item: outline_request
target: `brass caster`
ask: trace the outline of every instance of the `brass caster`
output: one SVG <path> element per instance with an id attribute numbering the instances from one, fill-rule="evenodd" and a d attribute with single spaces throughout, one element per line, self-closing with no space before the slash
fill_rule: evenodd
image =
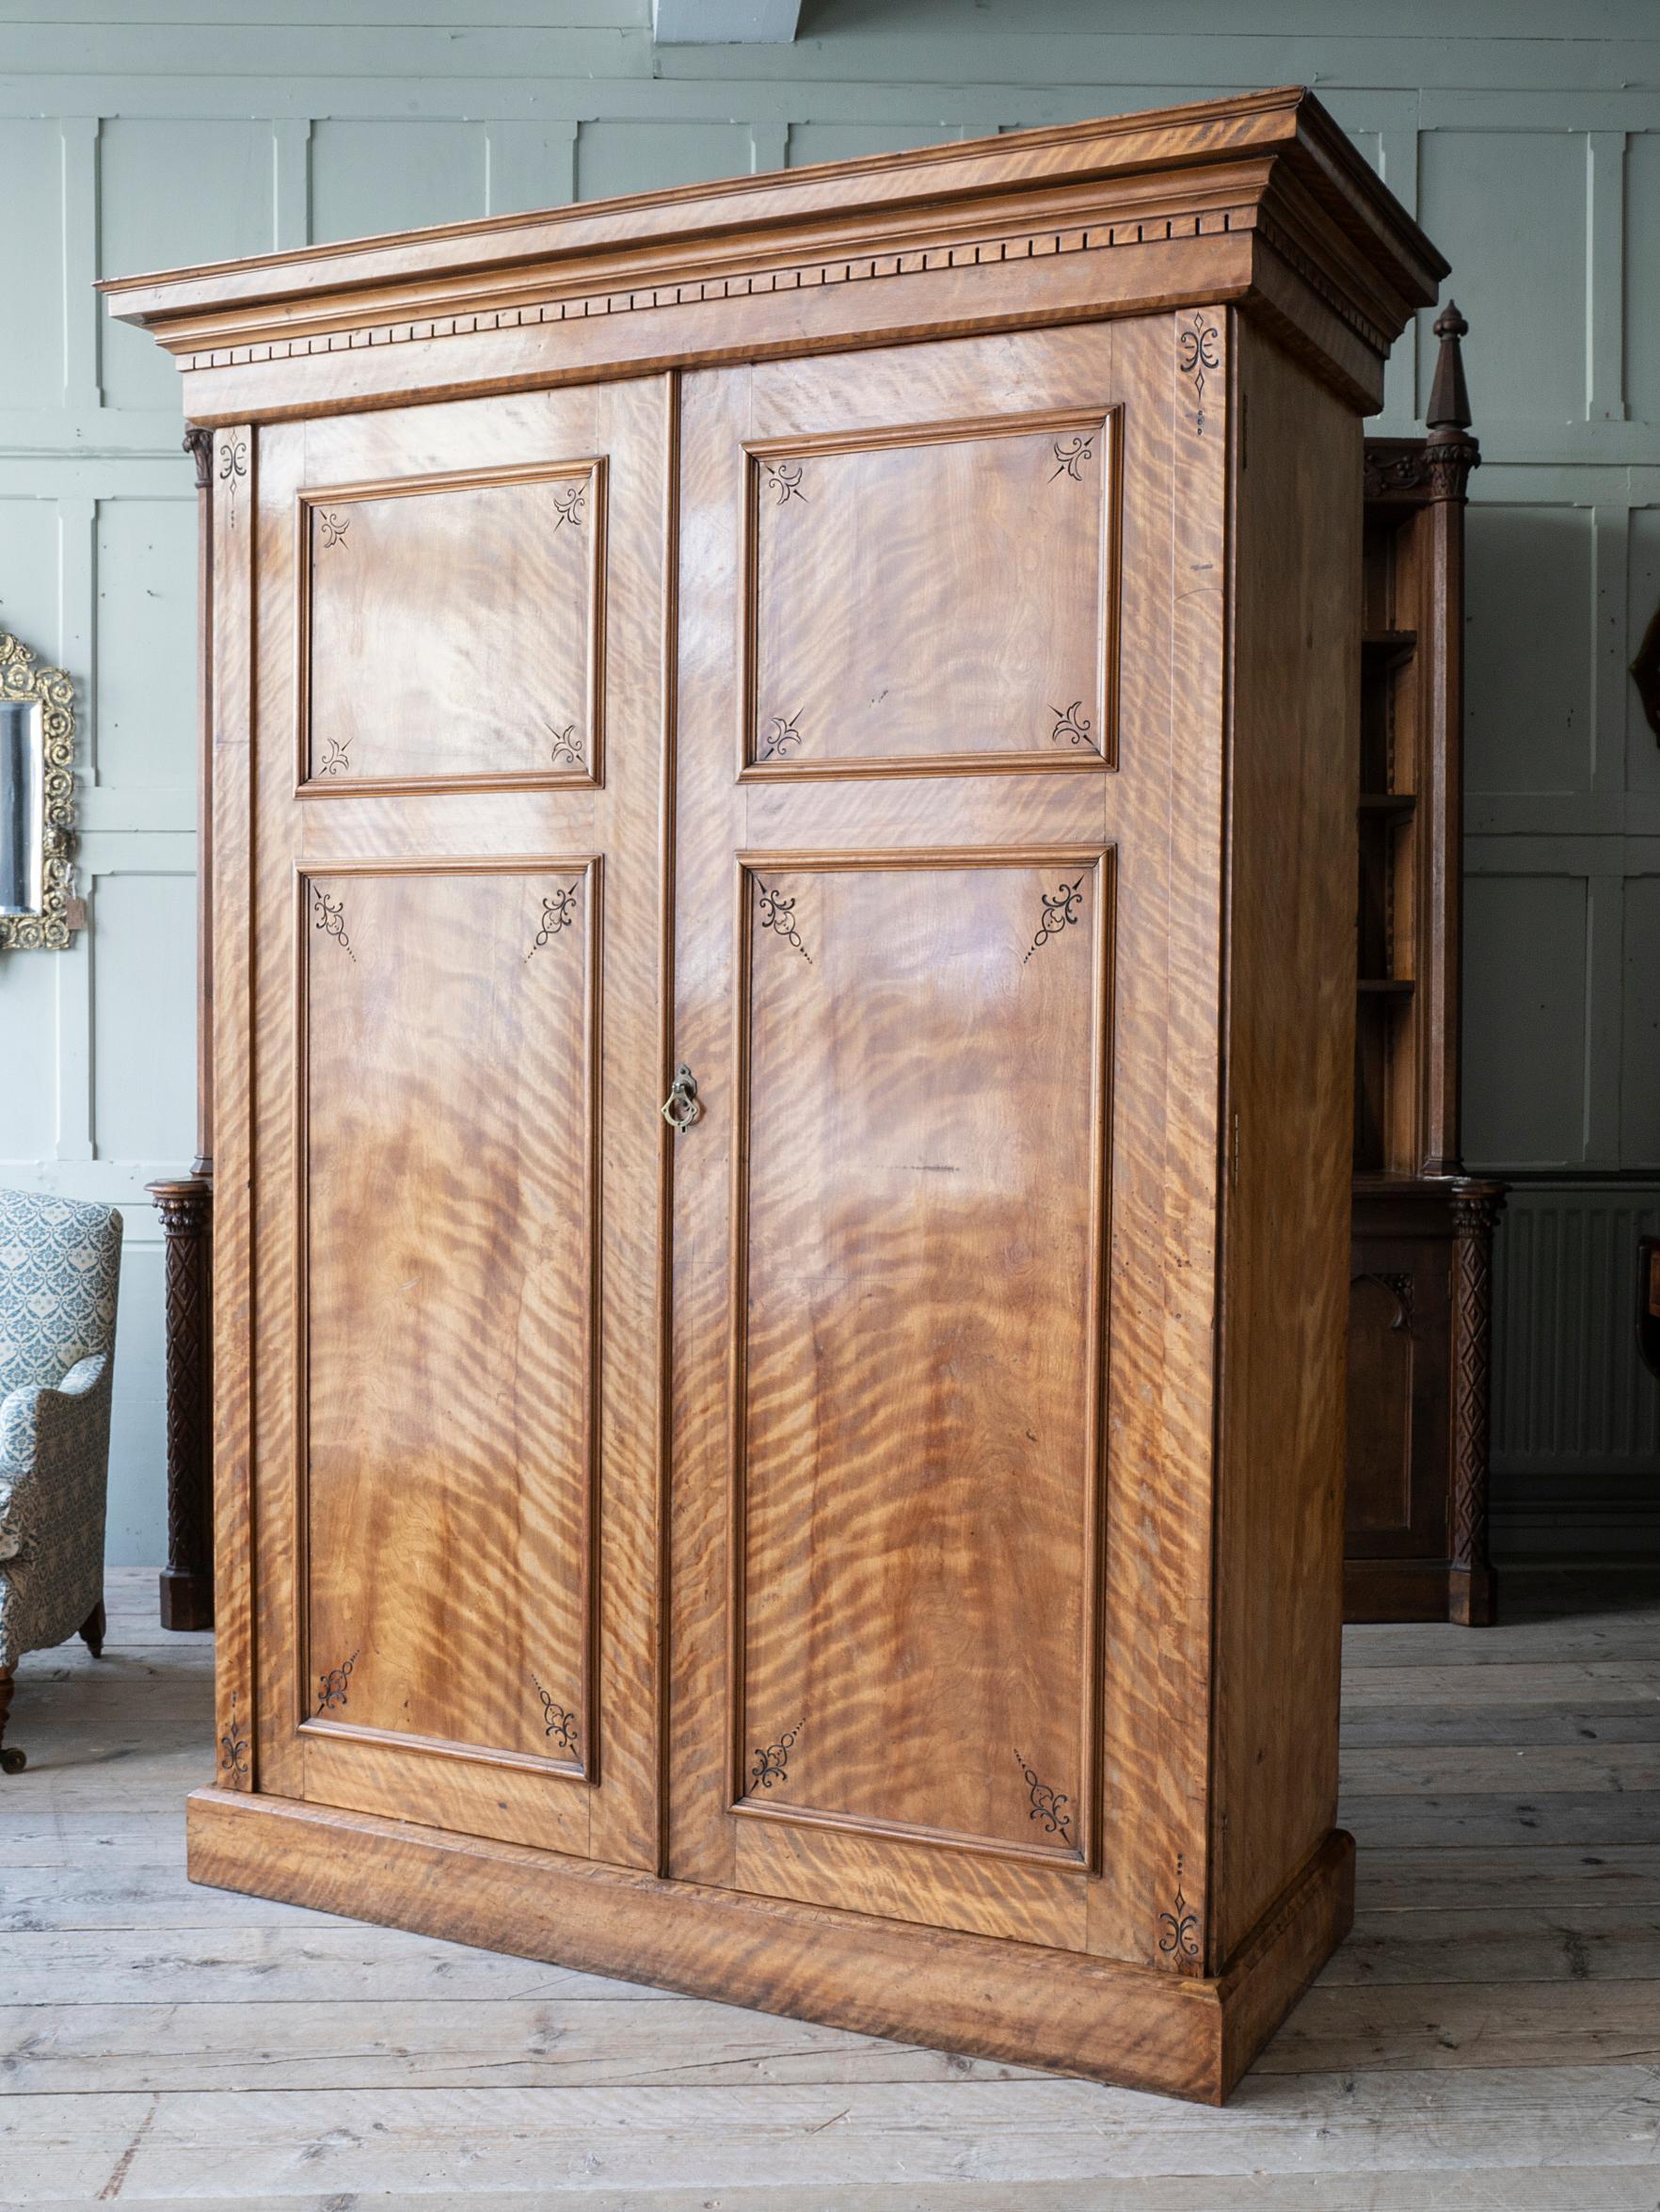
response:
<path id="1" fill-rule="evenodd" d="M 26 1755 L 21 1749 L 0 1749 L 0 1772 L 9 1775 L 21 1772 L 26 1767 Z"/>

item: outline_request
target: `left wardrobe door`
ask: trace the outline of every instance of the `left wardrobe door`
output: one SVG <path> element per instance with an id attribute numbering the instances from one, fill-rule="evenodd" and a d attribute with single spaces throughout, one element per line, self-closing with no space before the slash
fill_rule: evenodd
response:
<path id="1" fill-rule="evenodd" d="M 215 461 L 220 850 L 231 867 L 244 798 L 251 873 L 218 891 L 218 1065 L 235 1101 L 242 1029 L 252 1050 L 246 1141 L 250 1182 L 246 1277 L 252 1558 L 246 1701 L 248 1778 L 258 1790 L 645 1867 L 658 1863 L 657 1532 L 660 1466 L 664 688 L 670 433 L 668 381 L 648 379 L 218 432 Z M 245 758 L 224 696 L 239 598 L 253 632 Z M 237 924 L 247 932 L 249 997 L 236 1011 Z"/>

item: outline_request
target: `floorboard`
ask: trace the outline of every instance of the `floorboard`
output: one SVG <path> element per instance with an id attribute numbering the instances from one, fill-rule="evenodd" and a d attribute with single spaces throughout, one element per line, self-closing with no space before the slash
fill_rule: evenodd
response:
<path id="1" fill-rule="evenodd" d="M 211 1640 L 159 1630 L 152 1575 L 113 1578 L 105 1660 L 72 1645 L 23 1662 L 10 1727 L 31 1766 L 0 1786 L 0 2204 L 58 2212 L 116 2201 L 168 2212 L 1655 2212 L 1660 2204 L 1660 1590 L 1650 1577 L 1590 1578 L 1510 1575 L 1498 1629 L 1361 1628 L 1347 1637 L 1344 1813 L 1359 1842 L 1356 1930 L 1223 2113 L 770 2017 L 191 1885 L 183 1877 L 183 1793 L 211 1771 Z"/>

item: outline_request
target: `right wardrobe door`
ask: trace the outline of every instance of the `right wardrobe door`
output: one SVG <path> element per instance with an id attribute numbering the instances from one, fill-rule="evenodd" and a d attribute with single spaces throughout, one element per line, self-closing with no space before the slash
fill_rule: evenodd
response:
<path id="1" fill-rule="evenodd" d="M 1112 1489 L 1143 1435 L 1137 1314 L 1116 1312 L 1115 1282 L 1159 1279 L 1165 1130 L 1215 1143 L 1210 1106 L 1185 1095 L 1170 1037 L 1173 559 L 1171 324 L 1163 318 L 693 374 L 683 381 L 675 1047 L 702 1110 L 675 1142 L 671 1872 L 685 1879 L 1086 1950 L 1141 1948 L 1147 1899 L 1120 1899 L 1114 1869 L 1159 1795 L 1157 1734 L 1111 1650 L 1113 1520 Z"/>

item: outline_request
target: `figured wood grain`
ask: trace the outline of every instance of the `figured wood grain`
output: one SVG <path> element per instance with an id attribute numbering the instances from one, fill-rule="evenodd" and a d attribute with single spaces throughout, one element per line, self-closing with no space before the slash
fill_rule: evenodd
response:
<path id="1" fill-rule="evenodd" d="M 191 1876 L 234 1887 L 256 1876 L 264 1891 L 315 1905 L 350 1900 L 357 1914 L 416 1925 L 436 1914 L 450 1932 L 487 1945 L 508 1940 L 518 1951 L 556 1949 L 563 1960 L 590 1970 L 639 1971 L 689 1995 L 740 1995 L 758 2006 L 876 2034 L 893 2034 L 916 2004 L 925 2006 L 938 2039 L 981 2056 L 1128 2078 L 1199 2101 L 1221 2102 L 1262 2039 L 1347 1927 L 1352 1901 L 1352 1849 L 1342 1835 L 1309 1865 L 1221 1982 L 1158 1974 L 1108 1961 L 716 1889 L 359 1814 L 208 1789 L 190 1799 Z M 465 1854 L 468 1879 L 459 1887 L 447 1879 L 458 1853 Z"/>
<path id="2" fill-rule="evenodd" d="M 606 482 L 601 464 L 536 471 L 503 469 L 481 480 L 407 477 L 384 489 L 315 487 L 298 502 L 295 518 L 300 668 L 299 778 L 327 788 L 397 788 L 427 782 L 456 788 L 589 779 L 602 774 Z M 432 580 L 444 578 L 447 606 L 470 609 L 465 624 L 449 623 L 431 599 Z"/>
<path id="3" fill-rule="evenodd" d="M 1358 715 L 1353 677 L 1360 623 L 1360 425 L 1279 348 L 1237 321 L 1237 379 L 1250 403 L 1249 441 L 1237 463 L 1234 494 L 1232 667 L 1223 1274 L 1216 1579 L 1215 1938 L 1224 1957 L 1279 1887 L 1284 1865 L 1329 1833 L 1336 1792 L 1354 985 L 1351 881 L 1314 857 L 1350 853 L 1358 786 Z M 1318 546 L 1304 521 L 1318 506 L 1329 518 Z"/>
<path id="4" fill-rule="evenodd" d="M 1102 1227 L 1086 1164 L 1103 1135 L 1111 891 L 1101 798 L 1080 779 L 930 777 L 925 804 L 905 782 L 739 781 L 728 747 L 742 684 L 720 641 L 742 626 L 755 453 L 835 452 L 856 427 L 862 463 L 896 454 L 906 498 L 915 424 L 999 423 L 1009 401 L 1070 414 L 1104 409 L 1102 342 L 1078 336 L 871 358 L 858 378 L 806 362 L 688 385 L 682 512 L 700 587 L 681 600 L 681 759 L 679 1053 L 705 1073 L 708 1117 L 677 1149 L 677 1691 L 670 1868 L 783 1895 L 843 1901 L 919 1919 L 1082 1944 L 1082 1899 L 965 1863 L 985 1846 L 1078 1869 L 1093 1835 L 1099 1544 L 1095 1356 Z M 1049 1072 L 1020 1105 L 993 1072 L 1041 1054 Z M 914 751 L 942 772 L 955 725 L 943 708 Z M 996 569 L 997 540 L 957 534 L 953 558 Z M 960 440 L 1001 487 L 1001 439 Z M 1016 842 L 1036 809 L 1057 843 Z M 1059 1157 L 1085 1169 L 1069 1190 L 1047 1180 Z M 810 503 L 791 496 L 772 519 L 781 532 Z M 1045 895 L 1076 917 L 1045 933 Z M 1014 1281 L 1030 1319 L 1015 1322 L 1004 1301 Z M 985 1285 L 978 1321 L 963 1299 L 977 1277 Z M 1091 611 L 1086 651 L 1101 651 L 1103 625 Z M 995 724 L 1005 692 L 990 690 L 982 713 Z"/>
<path id="5" fill-rule="evenodd" d="M 964 424 L 752 447 L 744 622 L 747 664 L 742 759 L 776 775 L 812 774 L 890 761 L 907 767 L 1057 763 L 1099 768 L 1113 753 L 1110 687 L 1115 640 L 1116 432 L 1103 411 L 1048 418 L 978 416 Z"/>
<path id="6" fill-rule="evenodd" d="M 661 1157 L 659 994 L 667 388 L 661 381 L 557 398 L 535 397 L 264 432 L 268 578 L 260 633 L 264 833 L 255 929 L 262 1028 L 263 1389 L 258 1402 L 266 1665 L 260 1719 L 277 1772 L 294 1793 L 393 1812 L 419 1802 L 434 1820 L 650 1865 L 657 1853 L 654 1641 L 658 1482 L 656 1216 L 647 1203 Z M 467 745 L 488 699 L 461 720 L 456 788 L 353 789 L 346 776 L 295 791 L 297 510 L 310 488 L 410 483 L 420 489 L 369 502 L 382 532 L 527 470 L 549 491 L 605 482 L 604 611 L 587 625 L 615 665 L 605 685 L 618 756 L 602 773 L 481 790 Z M 454 562 L 400 589 L 396 621 L 364 620 L 361 649 L 395 660 L 414 623 L 458 687 L 476 689 L 473 628 L 455 615 L 470 593 L 487 630 L 499 577 Z M 559 537 L 598 528 L 519 510 L 517 526 Z M 535 657 L 503 681 L 540 686 Z M 316 559 L 366 552 L 349 534 Z"/>
<path id="7" fill-rule="evenodd" d="M 244 408 L 302 407 L 311 363 L 321 359 L 358 395 L 535 374 L 572 374 L 842 345 L 857 325 L 899 339 L 936 328 L 1067 318 L 1090 297 L 1123 314 L 1169 305 L 1171 270 L 1193 297 L 1242 298 L 1362 407 L 1377 407 L 1381 356 L 1414 301 L 1431 297 L 1441 260 L 1310 94 L 1293 88 L 1143 117 L 1072 126 L 794 173 L 389 240 L 343 256 L 333 248 L 109 286 L 112 311 L 148 325 L 190 365 L 191 409 L 207 420 L 241 390 Z M 555 362 L 538 342 L 548 322 L 561 329 Z M 1077 262 L 1092 264 L 1083 285 L 1068 281 Z"/>
<path id="8" fill-rule="evenodd" d="M 191 405 L 257 417 L 227 492 L 257 537 L 247 911 L 251 1214 L 237 1291 L 253 1306 L 236 1426 L 255 1501 L 257 1819 L 198 1805 L 200 1871 L 615 1965 L 718 1993 L 1205 2096 L 1222 2096 L 1348 1926 L 1350 1846 L 1333 1827 L 1335 1679 L 1321 1470 L 1342 1418 L 1327 1338 L 1343 1299 L 1325 1173 L 1347 1141 L 1347 1061 L 1321 931 L 1343 927 L 1329 708 L 1358 640 L 1348 513 L 1329 499 L 1391 340 L 1434 281 L 1437 257 L 1313 101 L 1283 93 L 1148 119 L 294 257 L 120 292 L 184 362 Z M 657 1105 L 680 1066 L 701 1113 L 671 1139 Z M 583 661 L 605 721 L 554 702 Z M 525 1683 L 568 1740 L 542 1758 Z M 1245 494 L 1254 384 L 1269 450 Z M 508 942 L 524 891 L 542 918 L 523 954 Z M 88 1801 L 68 1776 L 48 1787 L 67 1819 Z M 1306 417 L 1318 467 L 1285 457 Z"/>
<path id="9" fill-rule="evenodd" d="M 597 1458 L 595 1287 L 598 1270 L 599 951 L 604 921 L 599 866 L 583 856 L 470 870 L 345 867 L 296 882 L 305 1032 L 303 1146 L 307 1593 L 302 1675 L 311 1728 L 353 1736 L 364 1729 L 588 1771 L 596 1763 L 591 1566 Z M 455 1558 L 496 1562 L 490 1607 L 451 1567 Z"/>
<path id="10" fill-rule="evenodd" d="M 225 1787 L 257 1787 L 256 1595 L 252 1482 L 251 1392 L 255 1319 L 252 1274 L 254 1136 L 251 913 L 247 883 L 252 863 L 255 797 L 254 730 L 256 437 L 250 425 L 216 432 L 212 446 L 213 631 L 210 669 L 213 761 L 208 796 L 213 809 L 212 942 L 213 999 L 203 1009 L 213 1066 L 215 1170 L 212 1340 L 215 1350 L 213 1421 L 214 1579 L 216 1644 L 215 1770 Z"/>
<path id="11" fill-rule="evenodd" d="M 1087 1861 L 1093 1851 L 1095 1490 L 1091 1453 L 1101 1379 L 1093 1283 L 1100 1266 L 1101 1095 L 1113 895 L 1110 859 L 998 854 L 947 864 L 923 853 L 846 867 L 790 854 L 742 861 L 739 1025 L 747 1176 L 740 1198 L 741 1401 L 735 1790 L 742 1808 L 958 1839 L 1053 1860 Z M 764 1748 L 799 1728 L 777 1774 Z"/>

